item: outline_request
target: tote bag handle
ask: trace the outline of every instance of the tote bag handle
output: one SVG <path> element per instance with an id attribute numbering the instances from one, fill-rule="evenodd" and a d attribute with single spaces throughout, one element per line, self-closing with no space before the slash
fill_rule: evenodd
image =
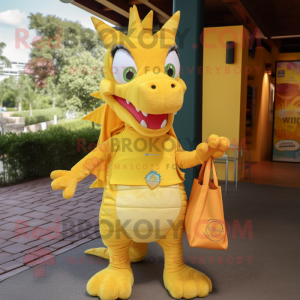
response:
<path id="1" fill-rule="evenodd" d="M 216 172 L 214 163 L 212 158 L 209 158 L 209 160 L 203 163 L 201 169 L 199 173 L 198 180 L 200 185 L 202 182 L 204 177 L 204 173 L 208 173 L 208 180 L 206 182 L 207 187 L 208 185 L 209 178 L 210 174 L 211 166 L 212 165 L 214 181 L 215 186 L 217 187 L 218 185 L 218 181 Z M 204 181 L 203 184 L 205 184 Z"/>
<path id="2" fill-rule="evenodd" d="M 214 184 L 217 188 L 218 186 L 218 181 L 216 172 L 214 163 L 212 158 L 210 157 L 207 162 L 205 166 L 204 174 L 203 185 L 208 186 L 209 186 L 209 180 L 211 168 L 212 167 L 213 174 L 213 178 Z M 199 175 L 200 177 L 200 174 Z"/>
<path id="3" fill-rule="evenodd" d="M 198 180 L 200 181 L 200 184 L 203 180 L 205 168 L 207 162 L 204 162 L 202 165 L 201 169 L 198 176 Z"/>

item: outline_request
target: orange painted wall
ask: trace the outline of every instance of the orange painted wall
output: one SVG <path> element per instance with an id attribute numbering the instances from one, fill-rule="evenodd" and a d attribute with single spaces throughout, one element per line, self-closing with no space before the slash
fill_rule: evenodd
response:
<path id="1" fill-rule="evenodd" d="M 265 73 L 265 69 L 266 63 L 271 63 L 275 72 L 275 57 L 276 53 L 270 53 L 264 48 L 257 48 L 254 59 L 248 57 L 248 65 L 251 70 L 248 81 L 249 85 L 256 87 L 256 100 L 255 113 L 253 116 L 253 123 L 252 130 L 247 129 L 248 134 L 251 132 L 251 137 L 247 135 L 247 146 L 251 153 L 251 161 L 257 162 L 259 161 L 272 159 L 271 158 L 272 124 L 269 123 L 269 95 L 270 83 L 274 81 L 271 76 Z"/>
<path id="2" fill-rule="evenodd" d="M 214 133 L 228 137 L 232 144 L 240 145 L 246 145 L 248 151 L 244 152 L 244 157 L 239 159 L 239 166 L 238 179 L 244 177 L 244 160 L 248 161 L 248 156 L 251 152 L 251 161 L 256 162 L 267 160 L 271 160 L 272 138 L 272 123 L 269 122 L 269 103 L 270 83 L 275 84 L 274 79 L 271 75 L 267 75 L 265 71 L 267 62 L 272 64 L 272 70 L 275 74 L 275 69 L 276 61 L 283 60 L 300 60 L 300 53 L 291 53 L 285 54 L 279 53 L 278 48 L 272 48 L 271 53 L 262 47 L 256 49 L 256 53 L 254 59 L 250 58 L 248 54 L 248 47 L 242 47 L 242 40 L 245 40 L 247 31 L 241 26 L 232 26 L 228 27 L 206 28 L 204 31 L 204 50 L 203 73 L 203 117 L 202 128 L 203 140 L 206 140 L 210 134 Z M 248 84 L 256 87 L 256 98 L 255 117 L 252 128 L 251 137 L 247 136 L 246 122 L 247 88 Z M 236 36 L 235 57 L 235 61 L 233 65 L 227 65 L 225 61 L 226 49 L 224 49 L 224 41 L 235 39 Z M 219 179 L 224 179 L 225 175 L 224 165 L 217 165 Z M 229 164 L 229 180 L 233 180 L 233 163 Z M 235 73 L 234 69 L 242 69 L 241 73 Z M 229 156 L 233 156 L 233 151 L 228 151 Z M 247 68 L 248 75 L 243 71 Z M 226 74 L 226 69 L 232 70 Z M 243 141 L 246 137 L 247 144 Z"/>
<path id="3" fill-rule="evenodd" d="M 204 28 L 204 35 L 203 77 L 203 106 L 202 135 L 204 142 L 213 133 L 228 137 L 232 144 L 239 146 L 245 137 L 246 111 L 247 79 L 245 72 L 248 60 L 248 48 L 247 44 L 242 44 L 247 33 L 242 26 L 230 26 L 228 27 Z M 226 64 L 226 41 L 231 41 L 235 40 L 234 64 Z M 217 170 L 219 179 L 225 179 L 225 165 L 217 164 Z M 238 178 L 243 178 L 243 161 L 244 157 L 240 157 L 239 162 Z M 232 161 L 229 164 L 229 180 L 233 180 L 234 169 Z M 226 152 L 229 156 L 234 157 L 233 148 Z"/>
<path id="4" fill-rule="evenodd" d="M 271 54 L 264 48 L 257 48 L 254 59 L 248 57 L 248 65 L 251 70 L 250 77 L 252 78 L 248 80 L 248 84 L 256 87 L 256 102 L 255 119 L 252 131 L 252 137 L 247 136 L 247 142 L 251 142 L 246 146 L 251 152 L 251 162 L 257 162 L 265 160 L 271 160 L 272 138 L 272 123 L 269 123 L 269 103 L 270 83 L 276 84 L 273 78 L 265 73 L 265 69 L 266 63 L 271 63 L 273 72 L 275 73 L 275 69 L 276 61 L 295 60 L 300 60 L 300 53 L 279 53 L 278 48 L 272 48 Z M 246 152 L 246 158 L 248 161 L 248 156 Z"/>
<path id="5" fill-rule="evenodd" d="M 292 60 L 300 60 L 300 53 L 278 53 L 276 56 L 276 60 L 280 61 L 281 60 L 285 61 Z"/>

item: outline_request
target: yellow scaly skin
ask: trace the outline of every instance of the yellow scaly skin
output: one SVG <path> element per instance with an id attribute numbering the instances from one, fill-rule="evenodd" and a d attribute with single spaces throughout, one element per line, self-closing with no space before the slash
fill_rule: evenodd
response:
<path id="1" fill-rule="evenodd" d="M 147 253 L 147 243 L 155 241 L 162 247 L 165 257 L 165 265 L 163 277 L 165 286 L 172 296 L 177 299 L 183 298 L 206 297 L 212 290 L 212 284 L 210 279 L 203 273 L 184 264 L 182 249 L 183 223 L 185 216 L 187 204 L 187 199 L 183 183 L 166 186 L 158 186 L 154 190 L 150 190 L 147 185 L 141 186 L 134 183 L 127 185 L 111 184 L 111 177 L 114 171 L 113 164 L 114 155 L 109 144 L 105 142 L 89 154 L 69 171 L 55 171 L 51 173 L 53 190 L 63 189 L 64 198 L 69 199 L 74 195 L 77 183 L 88 175 L 105 161 L 107 162 L 106 179 L 100 215 L 100 232 L 104 243 L 108 248 L 87 249 L 86 253 L 109 259 L 110 263 L 108 267 L 94 275 L 87 283 L 87 292 L 93 296 L 97 296 L 103 300 L 118 299 L 126 299 L 130 297 L 134 280 L 130 262 L 136 262 L 144 259 Z M 175 79 L 170 77 L 164 72 L 165 62 L 169 47 L 175 45 L 175 38 L 180 16 L 179 11 L 167 22 L 159 33 L 152 35 L 152 26 L 153 12 L 151 11 L 141 23 L 136 7 L 130 10 L 129 31 L 134 32 L 127 36 L 115 31 L 98 19 L 92 18 L 94 25 L 108 50 L 104 62 L 105 78 L 100 85 L 101 97 L 124 123 L 135 132 L 137 138 L 160 137 L 168 133 L 172 128 L 175 113 L 181 108 L 186 87 L 184 82 L 179 77 Z M 182 151 L 174 156 L 174 163 L 183 168 L 193 167 L 202 163 L 212 156 L 216 158 L 221 157 L 228 148 L 230 144 L 227 138 L 211 135 L 207 143 L 200 143 L 195 151 L 190 152 Z M 113 59 L 111 55 L 111 49 L 116 44 L 123 44 L 129 49 L 136 64 L 138 71 L 137 76 L 131 81 L 125 84 L 120 84 L 116 81 L 112 72 Z M 165 128 L 155 129 L 145 128 L 121 105 L 116 101 L 113 95 L 128 99 L 138 109 L 149 114 L 168 114 L 168 120 Z M 133 218 L 143 213 L 143 209 L 147 209 L 146 219 L 153 221 L 156 216 L 161 223 L 158 232 L 163 235 L 154 235 L 144 240 L 134 236 L 134 231 L 124 227 L 124 218 Z M 175 225 L 166 226 L 165 215 L 169 215 Z M 142 36 L 144 44 L 151 44 L 155 39 L 157 43 L 149 48 L 143 47 L 140 42 Z M 160 73 L 154 72 L 156 66 L 160 67 Z M 124 203 L 131 207 L 124 210 Z M 151 85 L 156 85 L 157 89 L 151 89 Z M 137 35 L 142 32 L 146 34 Z"/>

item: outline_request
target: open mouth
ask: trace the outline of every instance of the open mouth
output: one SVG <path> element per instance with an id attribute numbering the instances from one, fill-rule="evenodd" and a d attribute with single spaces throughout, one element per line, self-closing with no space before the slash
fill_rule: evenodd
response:
<path id="1" fill-rule="evenodd" d="M 146 128 L 153 129 L 158 129 L 163 128 L 167 125 L 168 115 L 169 114 L 148 114 L 141 111 L 136 108 L 132 103 L 125 99 L 114 95 L 114 98 L 125 108 L 129 111 L 140 124 L 142 126 Z"/>

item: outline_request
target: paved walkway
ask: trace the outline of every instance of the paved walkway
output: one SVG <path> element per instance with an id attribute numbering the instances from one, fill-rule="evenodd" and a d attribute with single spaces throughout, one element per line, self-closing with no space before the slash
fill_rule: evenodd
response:
<path id="1" fill-rule="evenodd" d="M 260 162 L 254 163 L 251 165 L 250 176 L 250 183 L 255 183 L 260 184 L 280 186 L 300 188 L 300 180 L 299 182 L 300 175 L 300 171 L 299 164 L 295 163 L 285 162 L 280 162 L 262 161 Z M 245 178 L 241 181 L 248 182 L 248 174 L 246 170 L 245 174 Z"/>
<path id="2" fill-rule="evenodd" d="M 300 275 L 300 261 L 299 257 L 300 241 L 296 229 L 300 227 L 299 210 L 300 212 L 299 189 L 253 184 L 239 183 L 238 189 L 230 188 L 228 194 L 223 196 L 225 217 L 228 225 L 229 248 L 225 251 L 194 248 L 190 248 L 187 239 L 183 239 L 183 250 L 184 260 L 188 265 L 197 269 L 206 274 L 213 280 L 213 291 L 205 300 L 280 300 L 284 299 L 293 300 L 299 299 L 300 291 L 299 279 Z M 98 297 L 91 298 L 86 291 L 86 284 L 91 277 L 108 266 L 108 260 L 83 253 L 86 249 L 103 246 L 103 242 L 99 238 L 57 256 L 51 265 L 44 266 L 43 270 L 36 268 L 26 270 L 0 283 L 0 300 L 99 300 Z M 150 243 L 146 258 L 142 261 L 131 264 L 134 276 L 134 284 L 130 300 L 174 300 L 164 287 L 163 280 L 164 257 L 162 248 L 156 242 Z M 194 300 L 202 300 L 196 297 Z"/>
<path id="3" fill-rule="evenodd" d="M 62 191 L 53 191 L 50 186 L 51 182 L 51 178 L 46 178 L 8 187 L 0 188 L 0 282 L 37 264 L 41 264 L 40 258 L 46 260 L 99 237 L 99 210 L 101 204 L 103 189 L 88 189 L 94 179 L 87 178 L 78 184 L 75 196 L 69 200 L 65 200 L 62 196 Z"/>

